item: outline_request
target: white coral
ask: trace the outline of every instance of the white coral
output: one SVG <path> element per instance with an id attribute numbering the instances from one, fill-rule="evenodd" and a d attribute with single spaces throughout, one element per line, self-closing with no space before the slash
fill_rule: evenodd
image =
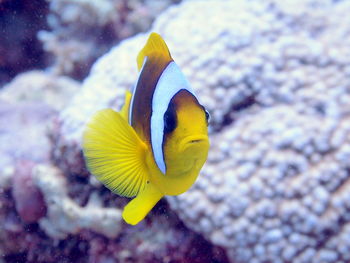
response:
<path id="1" fill-rule="evenodd" d="M 44 165 L 38 165 L 34 168 L 33 175 L 34 182 L 43 194 L 45 202 L 48 208 L 47 215 L 43 218 L 39 220 L 40 227 L 51 237 L 58 239 L 63 239 L 69 234 L 75 234 L 85 228 L 90 229 L 111 238 L 118 236 L 122 228 L 122 224 L 121 211 L 116 208 L 103 208 L 96 195 L 91 195 L 89 202 L 85 207 L 81 207 L 68 196 L 66 181 L 63 174 L 55 167 Z"/>
<path id="2" fill-rule="evenodd" d="M 68 104 L 71 97 L 80 88 L 80 84 L 69 77 L 59 76 L 45 72 L 45 71 L 34 70 L 19 74 L 9 83 L 2 88 L 0 94 L 0 99 L 10 103 L 23 102 L 43 102 L 49 105 L 56 110 L 61 110 Z"/>
<path id="3" fill-rule="evenodd" d="M 263 1 L 188 1 L 165 12 L 156 21 L 152 29 L 164 37 L 169 46 L 175 61 L 180 65 L 202 102 L 212 114 L 211 147 L 209 158 L 201 175 L 192 189 L 183 195 L 168 198 L 172 207 L 189 227 L 201 233 L 215 244 L 225 247 L 231 260 L 237 262 L 348 262 L 350 257 L 350 246 L 346 236 L 350 235 L 349 177 L 350 135 L 350 84 L 349 80 L 350 64 L 349 42 L 350 2 L 316 1 L 288 1 L 286 5 L 282 1 L 267 0 Z M 86 80 L 82 91 L 62 114 L 62 138 L 69 146 L 80 139 L 83 124 L 93 112 L 100 108 L 112 106 L 118 108 L 122 103 L 124 90 L 131 87 L 136 78 L 135 56 L 146 40 L 146 35 L 141 35 L 124 42 L 100 59 L 95 65 L 91 75 Z"/>
<path id="4" fill-rule="evenodd" d="M 112 46 L 124 38 L 149 29 L 151 23 L 158 14 L 169 6 L 179 0 L 156 1 L 152 0 L 131 0 L 127 1 L 115 0 L 47 0 L 50 4 L 50 12 L 47 19 L 50 31 L 43 30 L 38 33 L 38 37 L 43 43 L 44 49 L 48 52 L 54 54 L 54 63 L 50 69 L 56 74 L 80 74 L 87 73 L 92 62 L 104 53 Z"/>

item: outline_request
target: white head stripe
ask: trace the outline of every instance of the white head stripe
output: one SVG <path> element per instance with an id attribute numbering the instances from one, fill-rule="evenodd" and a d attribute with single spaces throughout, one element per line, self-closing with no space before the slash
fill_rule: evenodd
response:
<path id="1" fill-rule="evenodd" d="M 161 75 L 159 79 L 153 95 L 152 104 L 151 127 L 151 138 L 152 148 L 155 160 L 158 167 L 164 175 L 166 172 L 166 167 L 164 159 L 162 144 L 163 144 L 164 126 L 164 115 L 172 98 L 179 90 L 184 89 L 188 91 L 194 95 L 193 89 L 192 91 L 187 80 L 174 61 L 170 62 Z"/>

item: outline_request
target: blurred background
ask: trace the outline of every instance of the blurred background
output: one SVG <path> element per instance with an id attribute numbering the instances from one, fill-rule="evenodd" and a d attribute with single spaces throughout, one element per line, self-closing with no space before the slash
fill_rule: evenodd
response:
<path id="1" fill-rule="evenodd" d="M 350 1 L 342 0 L 102 0 L 0 0 L 0 262 L 174 262 L 261 263 L 272 262 L 291 263 L 350 262 Z M 151 32 L 158 32 L 166 41 L 174 59 L 183 71 L 202 103 L 211 113 L 210 133 L 211 147 L 208 159 L 193 187 L 181 196 L 163 198 L 141 224 L 130 226 L 121 219 L 121 211 L 129 199 L 115 196 L 87 172 L 81 151 L 81 137 L 85 123 L 96 110 L 111 107 L 118 110 L 123 103 L 125 91 L 131 88 L 137 78 L 136 57 Z"/>

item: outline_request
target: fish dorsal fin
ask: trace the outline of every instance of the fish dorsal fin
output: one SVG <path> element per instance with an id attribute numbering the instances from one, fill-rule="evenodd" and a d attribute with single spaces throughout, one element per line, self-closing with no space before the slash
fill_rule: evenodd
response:
<path id="1" fill-rule="evenodd" d="M 87 124 L 83 137 L 83 150 L 87 166 L 90 172 L 108 188 L 115 193 L 122 196 L 131 197 L 136 195 L 144 190 L 148 178 L 147 169 L 145 161 L 145 157 L 147 146 L 139 138 L 134 130 L 120 114 L 110 109 L 105 109 L 97 112 Z"/>
<path id="2" fill-rule="evenodd" d="M 154 33 L 151 33 L 147 41 L 147 42 L 143 48 L 139 53 L 137 57 L 137 63 L 139 72 L 140 71 L 143 65 L 145 58 L 146 57 L 150 57 L 153 53 L 154 55 L 158 54 L 164 57 L 165 60 L 171 61 L 172 59 L 168 48 L 165 42 L 162 37 L 158 34 L 153 32 Z"/>

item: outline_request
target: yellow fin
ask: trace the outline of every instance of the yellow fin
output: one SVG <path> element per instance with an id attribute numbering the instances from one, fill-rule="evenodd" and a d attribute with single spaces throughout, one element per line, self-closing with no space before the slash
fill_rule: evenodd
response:
<path id="1" fill-rule="evenodd" d="M 128 123 L 129 115 L 129 111 L 131 99 L 132 95 L 130 91 L 126 91 L 125 95 L 125 99 L 124 104 L 122 108 L 119 113 L 120 113 L 120 114 Z"/>
<path id="2" fill-rule="evenodd" d="M 122 214 L 123 219 L 129 224 L 134 225 L 138 224 L 142 220 L 143 220 L 149 212 L 164 195 L 151 183 L 148 183 L 143 191 L 126 205 Z"/>
<path id="3" fill-rule="evenodd" d="M 139 72 L 140 71 L 143 65 L 145 57 L 149 57 L 152 53 L 157 53 L 161 55 L 167 60 L 171 61 L 172 59 L 168 48 L 165 42 L 159 34 L 152 32 L 154 33 L 151 33 L 147 41 L 147 42 L 143 48 L 139 53 L 137 57 L 137 63 Z"/>
<path id="4" fill-rule="evenodd" d="M 92 118 L 87 125 L 83 137 L 83 150 L 87 166 L 90 172 L 107 187 L 112 191 L 122 196 L 132 197 L 136 195 L 144 189 L 148 178 L 147 170 L 145 162 L 145 155 L 147 147 L 139 138 L 134 130 L 120 114 L 110 109 L 105 109 L 97 112 Z"/>

